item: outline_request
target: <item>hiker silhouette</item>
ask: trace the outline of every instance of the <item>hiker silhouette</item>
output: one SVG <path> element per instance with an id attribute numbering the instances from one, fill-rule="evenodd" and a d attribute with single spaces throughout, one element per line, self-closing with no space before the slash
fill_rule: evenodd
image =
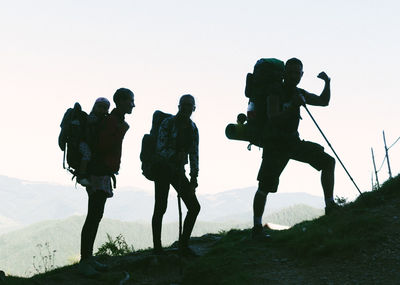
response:
<path id="1" fill-rule="evenodd" d="M 115 93 L 113 97 L 116 106 L 109 115 L 104 119 L 99 127 L 97 135 L 91 151 L 91 158 L 89 162 L 88 169 L 90 185 L 85 188 L 88 194 L 88 211 L 86 219 L 81 232 L 81 258 L 79 266 L 80 272 L 86 276 L 95 276 L 99 271 L 106 270 L 107 266 L 96 261 L 93 257 L 93 247 L 99 224 L 102 218 L 106 201 L 109 198 L 113 196 L 113 190 L 112 179 L 115 183 L 115 175 L 120 168 L 120 164 L 123 139 L 130 126 L 124 120 L 125 114 L 131 114 L 134 105 L 134 95 L 131 90 L 124 88 L 120 88 Z"/>
<path id="2" fill-rule="evenodd" d="M 96 100 L 90 113 L 87 118 L 86 123 L 84 130 L 84 140 L 81 141 L 79 145 L 79 149 L 81 156 L 80 166 L 79 167 L 76 175 L 77 177 L 77 182 L 86 187 L 90 185 L 88 173 L 88 165 L 92 155 L 91 149 L 96 147 L 98 131 L 99 131 L 99 127 L 102 123 L 103 119 L 108 115 L 108 110 L 110 106 L 109 100 L 103 97 L 96 98 Z"/>
<path id="3" fill-rule="evenodd" d="M 163 216 L 167 208 L 168 196 L 170 185 L 174 187 L 178 194 L 182 199 L 188 210 L 184 223 L 183 230 L 179 240 L 179 250 L 184 255 L 194 255 L 188 245 L 188 243 L 197 217 L 200 210 L 200 205 L 197 199 L 195 191 L 197 185 L 198 169 L 198 150 L 199 136 L 197 126 L 190 118 L 195 108 L 195 98 L 191 95 L 187 94 L 180 97 L 177 115 L 168 117 L 162 121 L 158 131 L 157 143 L 157 147 L 156 151 L 161 160 L 157 175 L 154 180 L 155 190 L 155 202 L 152 225 L 154 250 L 156 254 L 162 253 L 161 234 Z M 188 162 L 188 155 L 190 163 L 190 182 L 186 176 L 184 167 Z"/>
<path id="4" fill-rule="evenodd" d="M 264 210 L 268 193 L 276 193 L 279 182 L 279 177 L 290 159 L 310 164 L 312 167 L 321 172 L 321 181 L 326 205 L 325 213 L 328 214 L 339 206 L 333 200 L 334 179 L 335 159 L 326 153 L 321 145 L 300 139 L 298 129 L 300 118 L 300 106 L 307 104 L 317 106 L 328 106 L 330 99 L 330 79 L 325 72 L 321 72 L 317 77 L 325 81 L 325 85 L 320 96 L 315 95 L 297 87 L 303 75 L 303 64 L 298 58 L 291 58 L 285 64 L 283 79 L 282 92 L 277 95 L 270 95 L 267 99 L 267 121 L 265 126 L 263 148 L 263 156 L 257 179 L 259 183 L 257 191 L 255 194 L 253 203 L 254 225 L 252 232 L 252 237 L 263 239 L 269 236 L 263 232 L 262 221 L 262 217 Z"/>

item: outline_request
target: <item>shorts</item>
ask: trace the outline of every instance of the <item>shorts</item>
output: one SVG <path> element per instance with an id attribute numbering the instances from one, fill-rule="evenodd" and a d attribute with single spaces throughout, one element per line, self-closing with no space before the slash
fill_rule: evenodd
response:
<path id="1" fill-rule="evenodd" d="M 108 199 L 109 198 L 113 197 L 113 190 L 111 181 L 111 177 L 107 175 L 103 176 L 99 176 L 91 175 L 90 178 L 90 186 L 86 187 L 88 194 L 91 194 L 97 191 L 102 191 L 106 193 Z"/>
<path id="2" fill-rule="evenodd" d="M 275 141 L 267 143 L 264 147 L 263 153 L 263 157 L 257 179 L 259 182 L 259 190 L 265 193 L 269 192 L 274 194 L 277 190 L 279 182 L 279 177 L 290 159 L 302 162 L 307 163 L 320 172 L 325 166 L 335 161 L 330 155 L 326 153 L 321 145 L 312 142 L 301 140 L 297 138 L 289 141 Z"/>

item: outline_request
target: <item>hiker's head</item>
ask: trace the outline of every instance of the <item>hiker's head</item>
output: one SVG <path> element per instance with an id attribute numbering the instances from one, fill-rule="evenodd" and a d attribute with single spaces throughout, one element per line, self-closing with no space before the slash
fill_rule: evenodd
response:
<path id="1" fill-rule="evenodd" d="M 182 116 L 183 117 L 190 118 L 190 117 L 195 109 L 195 100 L 193 96 L 189 94 L 186 94 L 180 97 L 178 108 L 179 108 L 178 114 Z"/>
<path id="2" fill-rule="evenodd" d="M 284 78 L 285 85 L 292 87 L 293 87 L 297 86 L 301 79 L 303 74 L 303 66 L 302 62 L 298 59 L 296 58 L 292 58 L 288 60 L 287 61 L 285 65 Z"/>
<path id="3" fill-rule="evenodd" d="M 117 90 L 116 91 L 113 97 L 113 101 L 115 102 L 117 108 L 125 114 L 131 114 L 133 107 L 135 107 L 134 100 L 134 95 L 132 91 L 126 88 L 121 88 Z"/>
<path id="4" fill-rule="evenodd" d="M 98 97 L 100 98 L 96 99 L 95 103 L 92 109 L 92 111 L 95 115 L 99 116 L 107 114 L 110 106 L 110 104 L 109 100 L 103 97 Z"/>

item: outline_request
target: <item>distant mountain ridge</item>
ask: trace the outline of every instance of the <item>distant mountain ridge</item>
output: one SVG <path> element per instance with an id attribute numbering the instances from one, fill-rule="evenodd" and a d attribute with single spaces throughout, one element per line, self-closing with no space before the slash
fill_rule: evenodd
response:
<path id="1" fill-rule="evenodd" d="M 0 175 L 0 195 L 2 199 L 0 207 L 0 234 L 45 220 L 64 219 L 73 215 L 85 215 L 87 208 L 87 196 L 84 189 L 79 185 L 75 187 L 39 182 L 30 182 Z M 249 188 L 238 189 L 212 194 L 198 194 L 199 199 L 202 209 L 198 219 L 202 221 L 216 222 L 230 220 L 235 217 L 240 220 L 252 221 L 252 202 L 256 187 L 247 187 Z M 114 197 L 106 202 L 105 217 L 122 221 L 140 221 L 150 223 L 155 199 L 152 194 L 141 189 L 128 187 L 116 189 Z M 320 210 L 323 206 L 323 198 L 303 193 L 277 193 L 268 197 L 268 203 L 265 214 L 270 214 L 281 209 L 298 204 L 303 204 Z M 178 220 L 176 192 L 171 190 L 168 209 L 164 219 L 165 222 L 173 222 Z"/>
<path id="2" fill-rule="evenodd" d="M 49 243 L 50 251 L 56 250 L 55 257 L 55 266 L 63 266 L 79 258 L 80 238 L 81 229 L 84 221 L 85 216 L 73 216 L 66 219 L 58 220 L 51 220 L 39 222 L 22 229 L 0 235 L 0 268 L 8 273 L 23 276 L 30 276 L 33 272 L 33 256 L 39 256 L 37 245 Z M 144 249 L 152 246 L 151 224 L 148 222 L 144 223 L 136 222 L 126 222 L 105 218 L 101 222 L 94 249 L 96 249 L 107 240 L 107 234 L 110 234 L 114 239 L 117 235 L 122 234 L 129 245 L 133 245 L 134 249 Z M 279 211 L 265 217 L 263 222 L 271 222 L 275 224 L 283 224 L 292 225 L 307 219 L 311 220 L 323 214 L 322 210 L 303 205 L 297 205 Z M 251 227 L 252 221 L 243 217 L 235 221 L 211 222 L 205 222 L 201 221 L 197 222 L 194 229 L 193 236 L 200 236 L 209 233 L 218 233 L 222 231 L 227 231 L 231 229 L 242 229 Z M 169 245 L 173 242 L 178 239 L 178 223 L 164 223 L 162 236 L 164 245 Z"/>

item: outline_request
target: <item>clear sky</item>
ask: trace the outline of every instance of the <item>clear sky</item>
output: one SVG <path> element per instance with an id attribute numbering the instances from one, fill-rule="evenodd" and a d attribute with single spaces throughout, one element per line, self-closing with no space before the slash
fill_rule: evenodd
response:
<path id="1" fill-rule="evenodd" d="M 89 112 L 95 99 L 101 96 L 110 98 L 118 87 L 130 88 L 135 94 L 136 107 L 131 115 L 126 118 L 131 127 L 125 138 L 119 184 L 152 190 L 152 184 L 141 175 L 139 155 L 142 136 L 150 130 L 152 112 L 157 109 L 175 114 L 180 94 L 192 93 L 197 101 L 197 109 L 193 116 L 200 133 L 200 171 L 198 192 L 213 193 L 240 187 L 254 186 L 262 154 L 256 147 L 249 153 L 246 143 L 230 141 L 225 138 L 224 129 L 228 123 L 235 122 L 237 113 L 246 111 L 247 101 L 244 96 L 245 78 L 260 57 L 274 57 L 283 60 L 296 56 L 303 61 L 305 74 L 299 86 L 311 92 L 320 94 L 324 83 L 315 76 L 323 70 L 332 78 L 332 96 L 329 108 L 309 107 L 311 111 L 335 149 L 362 190 L 370 189 L 372 166 L 370 148 L 374 147 L 379 165 L 383 158 L 382 129 L 386 131 L 389 146 L 400 136 L 398 80 L 400 37 L 399 1 L 141 1 L 13 0 L 0 2 L 0 89 L 2 108 L 0 115 L 1 144 L 0 151 L 0 174 L 35 181 L 43 181 L 70 184 L 70 176 L 62 168 L 62 154 L 57 145 L 60 121 L 66 109 L 78 101 Z M 306 192 L 322 196 L 318 173 L 309 166 L 291 161 L 282 176 L 279 192 Z M 302 138 L 320 143 L 333 154 L 303 109 L 300 133 Z M 354 198 L 357 192 L 338 163 L 336 177 L 336 195 Z M 400 142 L 390 150 L 393 174 L 400 173 Z M 380 180 L 387 179 L 387 170 L 385 165 L 380 172 Z"/>

